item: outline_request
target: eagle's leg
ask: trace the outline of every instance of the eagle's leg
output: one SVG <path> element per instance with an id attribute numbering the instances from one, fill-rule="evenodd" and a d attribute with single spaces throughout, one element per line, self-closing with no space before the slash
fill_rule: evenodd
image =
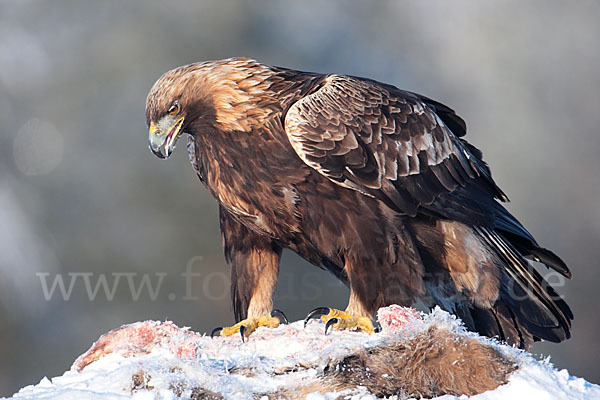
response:
<path id="1" fill-rule="evenodd" d="M 249 229 L 231 216 L 228 211 L 220 208 L 220 223 L 226 260 L 231 266 L 231 292 L 234 315 L 237 323 L 233 326 L 214 329 L 212 335 L 228 336 L 240 333 L 242 338 L 247 337 L 260 326 L 277 327 L 281 322 L 287 323 L 285 316 L 279 310 L 273 310 L 273 303 L 272 299 L 278 274 L 281 249 L 267 236 Z"/>

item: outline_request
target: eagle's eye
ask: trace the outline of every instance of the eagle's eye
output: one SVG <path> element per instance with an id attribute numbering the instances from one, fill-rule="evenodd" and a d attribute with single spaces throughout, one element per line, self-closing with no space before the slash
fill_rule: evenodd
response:
<path id="1" fill-rule="evenodd" d="M 178 103 L 175 103 L 169 108 L 168 113 L 170 115 L 175 115 L 179 113 L 180 109 L 180 108 Z"/>

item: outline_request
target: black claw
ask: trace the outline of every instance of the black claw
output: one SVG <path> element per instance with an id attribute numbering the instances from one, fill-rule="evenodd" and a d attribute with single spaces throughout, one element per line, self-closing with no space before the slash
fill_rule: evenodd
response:
<path id="1" fill-rule="evenodd" d="M 241 335 L 242 341 L 243 342 L 245 342 L 245 338 L 244 333 L 246 331 L 246 327 L 245 325 L 241 325 L 239 330 Z"/>
<path id="2" fill-rule="evenodd" d="M 277 309 L 273 309 L 270 314 L 272 318 L 273 317 L 274 317 L 278 318 L 281 324 L 288 324 L 288 320 L 284 313 L 281 311 Z"/>
<path id="3" fill-rule="evenodd" d="M 377 333 L 378 333 L 382 331 L 382 328 L 379 322 L 375 321 L 373 322 L 374 328 L 374 332 Z"/>
<path id="4" fill-rule="evenodd" d="M 223 329 L 223 327 L 218 327 L 213 329 L 210 336 L 211 336 L 212 339 L 218 332 L 220 337 L 220 333 Z"/>
<path id="5" fill-rule="evenodd" d="M 337 318 L 332 318 L 328 320 L 325 327 L 325 335 L 329 334 L 328 333 L 329 328 L 336 323 L 338 323 L 339 322 Z"/>
<path id="6" fill-rule="evenodd" d="M 311 318 L 318 318 L 323 315 L 326 315 L 330 313 L 330 309 L 325 307 L 318 307 L 320 308 L 316 308 L 310 312 L 307 316 L 304 321 L 304 326 L 305 328 L 308 322 Z"/>

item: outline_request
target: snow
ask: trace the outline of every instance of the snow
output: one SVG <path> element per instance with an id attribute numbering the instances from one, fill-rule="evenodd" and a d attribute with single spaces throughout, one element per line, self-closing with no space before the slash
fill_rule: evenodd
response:
<path id="1" fill-rule="evenodd" d="M 446 329 L 456 334 L 474 337 L 495 348 L 518 365 L 518 369 L 509 376 L 508 382 L 499 388 L 470 397 L 477 400 L 516 399 L 600 399 L 600 386 L 570 375 L 567 370 L 557 370 L 548 360 L 538 361 L 528 353 L 467 332 L 456 318 L 438 308 L 427 314 L 419 314 L 410 309 L 393 306 L 380 310 L 378 318 L 383 328 L 382 332 L 369 335 L 360 332 L 334 331 L 327 335 L 323 334 L 324 326 L 319 320 L 312 320 L 305 329 L 301 321 L 273 328 L 259 328 L 244 344 L 239 336 L 211 338 L 177 326 L 170 322 L 145 321 L 123 326 L 104 335 L 61 376 L 50 379 L 44 378 L 36 385 L 27 386 L 14 395 L 11 399 L 59 399 L 64 400 L 87 399 L 120 399 L 155 400 L 215 398 L 240 399 L 273 398 L 268 395 L 316 380 L 331 360 L 340 359 L 361 349 L 389 344 L 434 327 Z M 305 398 L 313 400 L 338 399 L 375 399 L 363 386 L 355 389 L 326 393 L 307 393 Z M 467 398 L 445 395 L 435 399 L 451 400 Z"/>

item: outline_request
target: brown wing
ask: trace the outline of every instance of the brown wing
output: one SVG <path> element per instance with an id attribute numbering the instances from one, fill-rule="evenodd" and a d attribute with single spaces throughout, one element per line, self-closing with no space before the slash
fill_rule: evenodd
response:
<path id="1" fill-rule="evenodd" d="M 398 212 L 414 216 L 420 206 L 432 204 L 440 194 L 451 192 L 458 187 L 464 187 L 469 182 L 476 182 L 490 199 L 505 197 L 492 181 L 489 170 L 480 158 L 480 154 L 472 152 L 473 147 L 460 139 L 450 129 L 448 125 L 464 129 L 464 123 L 449 108 L 412 93 L 372 81 L 337 75 L 329 75 L 320 88 L 292 105 L 285 117 L 285 129 L 290 142 L 298 155 L 304 162 L 331 180 L 341 185 L 380 199 Z M 436 106 L 442 108 L 440 114 L 447 116 L 446 121 L 435 112 Z M 464 131 L 457 134 L 462 136 Z"/>
<path id="2" fill-rule="evenodd" d="M 538 246 L 534 238 L 496 199 L 507 201 L 507 197 L 496 185 L 480 151 L 461 138 L 466 132 L 465 122 L 446 106 L 428 98 L 370 80 L 336 75 L 331 75 L 324 78 L 320 87 L 293 104 L 286 114 L 284 124 L 289 141 L 301 159 L 324 176 L 341 185 L 379 199 L 398 212 L 412 216 L 418 212 L 440 218 L 454 220 L 473 226 L 482 226 L 501 231 L 523 255 L 540 261 L 569 278 L 571 274 L 563 261 L 551 252 Z"/>
<path id="3" fill-rule="evenodd" d="M 397 211 L 412 216 L 421 213 L 465 223 L 481 235 L 487 247 L 496 254 L 504 265 L 499 299 L 493 307 L 509 307 L 501 316 L 508 316 L 505 324 L 522 324 L 532 338 L 559 341 L 569 338 L 571 311 L 535 270 L 529 271 L 527 262 L 520 256 L 531 256 L 569 277 L 570 273 L 565 264 L 554 254 L 538 246 L 534 239 L 517 220 L 495 200 L 507 198 L 495 184 L 479 150 L 460 138 L 465 132 L 464 122 L 448 108 L 424 97 L 373 81 L 350 77 L 331 75 L 326 78 L 320 88 L 292 105 L 285 117 L 285 129 L 290 142 L 298 155 L 304 162 L 337 184 L 379 199 Z M 474 317 L 483 331 L 498 321 L 481 322 L 484 310 Z M 505 286 L 513 286 L 524 296 L 518 301 L 511 297 Z M 440 266 L 450 270 L 454 267 L 441 260 Z"/>

